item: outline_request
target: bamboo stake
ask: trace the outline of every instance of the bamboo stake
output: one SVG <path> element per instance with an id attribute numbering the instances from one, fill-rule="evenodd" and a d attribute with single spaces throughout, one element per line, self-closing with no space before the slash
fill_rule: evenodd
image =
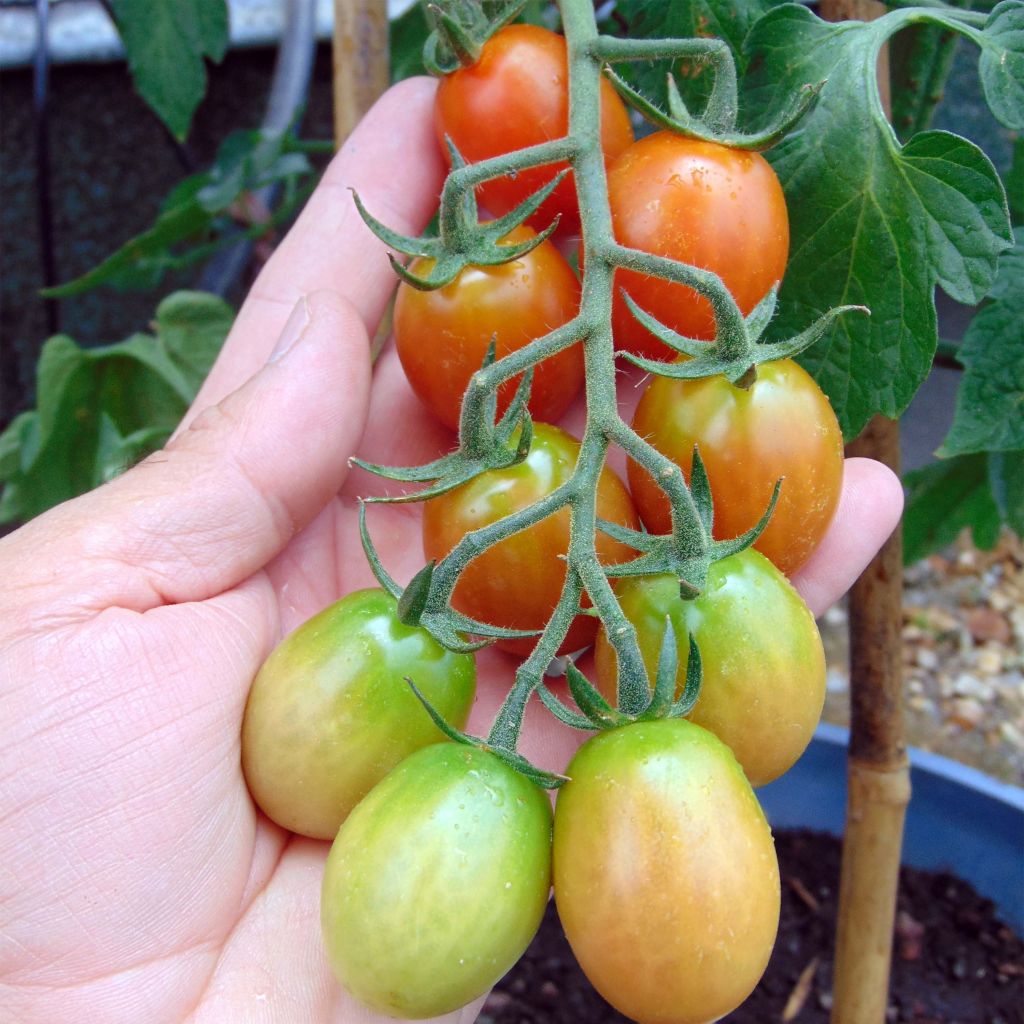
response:
<path id="1" fill-rule="evenodd" d="M 348 136 L 377 99 L 390 84 L 389 25 L 386 0 L 334 0 L 333 65 L 334 136 L 336 148 L 340 148 Z M 371 339 L 371 359 L 375 364 L 390 334 L 392 318 L 390 302 Z"/>
<path id="2" fill-rule="evenodd" d="M 389 86 L 388 20 L 386 0 L 334 0 L 333 71 L 334 122 L 336 146 L 340 146 L 372 104 Z"/>
<path id="3" fill-rule="evenodd" d="M 910 796 L 909 768 L 904 733 L 901 662 L 902 589 L 902 536 L 898 528 L 850 591 L 849 611 L 851 703 L 847 815 L 841 870 L 831 1024 L 884 1024 L 887 1009 L 894 921 L 905 812 Z M 899 472 L 899 422 L 876 416 L 848 449 L 848 454 L 873 457 Z M 822 15 L 830 20 L 871 20 L 885 12 L 884 6 L 871 0 L 823 0 Z M 878 70 L 880 91 L 887 113 L 890 109 L 887 48 L 882 54 Z"/>
<path id="4" fill-rule="evenodd" d="M 851 730 L 848 760 L 847 818 L 841 870 L 832 1017 L 832 1024 L 882 1024 L 886 1015 L 895 910 L 905 810 L 911 794 L 904 733 L 901 668 L 902 567 L 901 535 L 898 528 L 850 591 L 850 619 Z M 899 423 L 877 416 L 848 448 L 849 454 L 874 457 L 899 471 Z"/>

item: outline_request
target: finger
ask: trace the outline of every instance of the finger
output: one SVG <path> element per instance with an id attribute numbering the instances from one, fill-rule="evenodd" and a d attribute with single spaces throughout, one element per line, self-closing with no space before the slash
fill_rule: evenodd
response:
<path id="1" fill-rule="evenodd" d="M 837 512 L 824 538 L 809 560 L 792 578 L 792 582 L 816 616 L 821 614 L 847 591 L 898 525 L 903 507 L 903 490 L 899 479 L 888 467 L 871 459 L 851 458 L 845 461 L 843 487 Z"/>
<path id="2" fill-rule="evenodd" d="M 355 189 L 373 215 L 401 233 L 418 234 L 435 209 L 444 171 L 439 148 L 433 134 L 432 108 L 435 85 L 430 79 L 415 78 L 394 86 L 375 104 L 332 161 L 305 209 L 266 265 L 240 311 L 235 324 L 187 419 L 234 390 L 261 366 L 298 298 L 318 289 L 333 289 L 349 300 L 358 311 L 371 337 L 397 281 L 386 257 L 388 249 L 375 238 L 359 217 L 350 190 Z"/>
<path id="3" fill-rule="evenodd" d="M 61 582 L 74 607 L 95 610 L 115 605 L 142 611 L 161 604 L 205 599 L 238 583 L 266 564 L 339 490 L 347 470 L 346 462 L 364 429 L 371 368 L 366 335 L 359 312 L 337 294 L 320 291 L 299 303 L 279 340 L 279 349 L 246 385 L 206 412 L 164 449 L 118 479 L 35 520 L 26 527 L 48 551 L 47 564 L 62 566 Z M 18 549 L 32 551 L 32 535 Z M 35 570 L 30 562 L 21 568 L 32 577 Z"/>

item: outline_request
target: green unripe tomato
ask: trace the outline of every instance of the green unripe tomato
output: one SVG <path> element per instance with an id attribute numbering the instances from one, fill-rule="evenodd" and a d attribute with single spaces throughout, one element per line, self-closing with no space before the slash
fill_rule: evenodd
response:
<path id="1" fill-rule="evenodd" d="M 293 832 L 319 839 L 333 839 L 344 819 L 361 798 L 396 765 L 414 751 L 444 739 L 405 680 L 407 675 L 440 713 L 459 729 L 465 724 L 475 694 L 475 662 L 472 656 L 446 651 L 422 628 L 406 626 L 398 620 L 396 600 L 381 589 L 356 591 L 316 615 L 285 638 L 261 668 L 250 691 L 242 729 L 242 765 L 252 797 L 269 818 Z"/>
<path id="2" fill-rule="evenodd" d="M 322 889 L 321 918 L 329 962 L 340 982 L 355 998 L 378 1013 L 421 1020 L 453 1011 L 485 993 L 519 958 L 538 929 L 549 894 L 551 853 L 551 809 L 546 793 L 489 753 L 463 744 L 445 743 L 426 748 L 408 758 L 369 793 L 340 828 L 327 861 Z"/>
<path id="3" fill-rule="evenodd" d="M 582 745 L 565 772 L 572 779 L 559 791 L 555 814 L 553 864 L 555 898 L 565 933 L 584 972 L 604 998 L 631 1019 L 647 1024 L 705 1024 L 729 1013 L 750 994 L 768 963 L 777 930 L 780 905 L 779 871 L 770 829 L 747 780 L 729 749 L 710 732 L 683 719 L 629 724 L 598 735 Z"/>
<path id="4" fill-rule="evenodd" d="M 685 680 L 690 631 L 700 648 L 703 676 L 702 692 L 689 718 L 714 733 L 731 748 L 753 786 L 764 785 L 786 772 L 805 750 L 818 723 L 824 702 L 826 669 L 823 646 L 811 611 L 780 570 L 759 552 L 749 549 L 712 564 L 703 594 L 691 602 L 680 599 L 678 581 L 668 574 L 617 580 L 616 591 L 624 613 L 637 630 L 642 656 L 650 677 L 654 679 L 667 615 L 672 622 L 677 644 L 679 689 Z M 597 684 L 607 698 L 616 700 L 617 658 L 602 629 L 596 645 Z"/>

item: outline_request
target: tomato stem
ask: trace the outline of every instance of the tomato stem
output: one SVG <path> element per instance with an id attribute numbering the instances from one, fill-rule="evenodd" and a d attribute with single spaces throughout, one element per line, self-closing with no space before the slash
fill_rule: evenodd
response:
<path id="1" fill-rule="evenodd" d="M 700 679 L 691 679 L 684 700 L 669 701 L 667 683 L 653 686 L 644 666 L 636 631 L 622 611 L 611 581 L 620 577 L 670 572 L 678 581 L 682 598 L 694 598 L 703 591 L 711 562 L 752 544 L 772 513 L 778 488 L 760 524 L 739 538 L 715 542 L 711 533 L 713 511 L 710 491 L 699 453 L 694 454 L 690 486 L 679 468 L 618 416 L 612 314 L 616 270 L 628 270 L 690 287 L 710 303 L 717 331 L 712 342 L 681 337 L 636 306 L 629 306 L 639 322 L 687 360 L 663 364 L 627 355 L 627 359 L 662 376 L 693 378 L 719 374 L 746 385 L 757 363 L 797 352 L 813 342 L 843 310 L 833 310 L 793 340 L 768 344 L 758 342 L 775 309 L 774 288 L 746 318 L 720 277 L 713 272 L 619 244 L 614 237 L 600 128 L 602 78 L 607 62 L 683 56 L 711 62 L 716 72 L 710 100 L 699 118 L 690 116 L 677 90 L 670 86 L 667 116 L 634 96 L 631 103 L 674 129 L 756 149 L 769 137 L 736 134 L 736 71 L 728 46 L 717 40 L 627 40 L 600 36 L 590 0 L 559 0 L 568 53 L 569 119 L 568 135 L 468 165 L 449 142 L 452 167 L 441 194 L 438 238 L 409 239 L 389 231 L 358 206 L 369 226 L 391 247 L 435 261 L 425 278 L 416 278 L 396 261 L 396 272 L 418 288 L 441 288 L 470 264 L 492 265 L 522 256 L 523 246 L 501 245 L 504 236 L 538 209 L 560 178 L 539 189 L 499 221 L 479 222 L 475 194 L 484 182 L 550 164 L 568 164 L 574 176 L 582 227 L 581 262 L 584 269 L 579 313 L 570 321 L 498 360 L 492 352 L 471 379 L 463 400 L 458 451 L 422 469 L 364 466 L 374 472 L 411 482 L 434 481 L 423 491 L 388 500 L 420 500 L 451 489 L 486 471 L 515 464 L 527 455 L 533 425 L 526 408 L 532 367 L 578 343 L 583 346 L 587 419 L 572 478 L 532 505 L 464 536 L 431 570 L 417 577 L 415 598 L 403 605 L 444 644 L 469 649 L 466 633 L 493 638 L 536 636 L 536 632 L 506 629 L 474 621 L 453 610 L 450 601 L 463 571 L 481 552 L 567 508 L 570 530 L 565 579 L 557 605 L 516 675 L 485 743 L 513 758 L 527 704 L 581 611 L 581 600 L 589 598 L 618 660 L 619 715 L 680 715 L 689 710 Z M 650 473 L 670 501 L 671 533 L 654 536 L 597 519 L 597 485 L 612 443 Z M 638 556 L 621 564 L 601 566 L 596 552 L 598 531 L 632 547 Z M 767 133 L 786 131 L 817 95 L 814 87 L 797 95 L 783 121 Z M 495 425 L 498 387 L 523 374 L 513 405 Z M 364 525 L 362 538 L 374 571 L 392 593 L 397 586 L 380 564 Z M 616 83 L 629 101 L 628 85 Z M 552 223 L 535 244 L 554 231 Z"/>

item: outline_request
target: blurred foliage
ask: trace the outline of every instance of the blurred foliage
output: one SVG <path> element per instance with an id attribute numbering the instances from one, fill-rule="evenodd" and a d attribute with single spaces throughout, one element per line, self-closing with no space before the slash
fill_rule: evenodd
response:
<path id="1" fill-rule="evenodd" d="M 234 311 L 218 297 L 196 292 L 177 292 L 160 302 L 150 333 L 139 333 L 113 345 L 85 349 L 67 335 L 56 335 L 45 343 L 37 369 L 38 407 L 16 417 L 0 437 L 0 481 L 4 486 L 0 507 L 0 522 L 24 521 L 61 502 L 96 487 L 166 442 L 186 411 L 215 358 L 233 322 Z"/>

